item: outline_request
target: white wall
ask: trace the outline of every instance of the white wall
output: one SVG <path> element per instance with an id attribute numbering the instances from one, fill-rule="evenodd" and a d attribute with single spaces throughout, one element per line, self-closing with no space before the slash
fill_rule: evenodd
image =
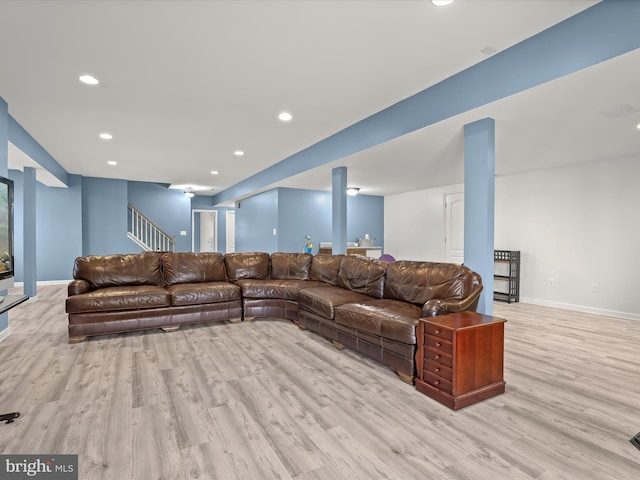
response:
<path id="1" fill-rule="evenodd" d="M 506 177 L 496 178 L 495 249 L 521 250 L 521 301 L 640 320 L 640 284 L 637 273 L 640 262 L 640 212 L 640 189 L 637 184 L 640 179 L 640 160 L 625 159 L 590 163 Z M 400 259 L 444 261 L 444 235 L 443 194 L 461 191 L 462 185 L 444 187 L 385 197 L 385 251 Z M 592 292 L 592 283 L 599 283 L 599 292 Z M 549 278 L 553 279 L 553 286 L 548 285 Z"/>

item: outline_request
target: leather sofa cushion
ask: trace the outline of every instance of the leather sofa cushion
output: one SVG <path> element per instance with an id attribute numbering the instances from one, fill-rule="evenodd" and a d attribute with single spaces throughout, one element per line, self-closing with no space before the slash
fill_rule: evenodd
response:
<path id="1" fill-rule="evenodd" d="M 382 298 L 384 291 L 385 273 L 388 263 L 371 258 L 355 255 L 346 255 L 342 260 L 336 285 L 340 287 L 376 298 Z"/>
<path id="2" fill-rule="evenodd" d="M 262 252 L 246 252 L 244 253 L 230 253 L 225 255 L 224 258 L 227 276 L 230 281 L 235 281 L 246 278 L 257 279 L 267 279 L 269 276 L 269 254 Z"/>
<path id="3" fill-rule="evenodd" d="M 273 279 L 298 280 L 308 280 L 310 277 L 309 272 L 313 256 L 308 253 L 271 253 L 271 273 L 270 277 Z"/>
<path id="4" fill-rule="evenodd" d="M 389 339 L 408 344 L 416 344 L 416 328 L 422 311 L 419 306 L 400 301 L 385 299 L 378 299 L 360 303 L 352 303 L 339 306 L 335 308 L 335 323 Z"/>
<path id="5" fill-rule="evenodd" d="M 384 290 L 384 297 L 420 305 L 432 299 L 445 299 L 450 300 L 461 299 L 468 295 L 473 288 L 474 282 L 474 273 L 466 267 L 457 264 L 428 262 L 406 261 L 396 261 L 388 265 Z"/>
<path id="6" fill-rule="evenodd" d="M 162 252 L 146 252 L 141 254 L 119 254 L 103 256 L 88 256 L 76 258 L 73 273 L 74 279 L 82 279 L 88 281 L 94 289 L 115 286 L 142 285 L 162 285 L 163 281 L 161 272 Z"/>
<path id="7" fill-rule="evenodd" d="M 148 309 L 170 306 L 170 296 L 168 291 L 162 287 L 150 285 L 140 285 L 136 286 L 128 286 L 104 288 L 66 298 L 66 309 L 67 313 L 80 313 Z"/>
<path id="8" fill-rule="evenodd" d="M 202 253 L 180 252 L 171 252 L 164 255 L 163 260 L 163 272 L 165 284 L 170 285 L 181 283 L 216 282 L 226 282 L 226 277 L 224 259 L 224 254 L 209 252 Z"/>
<path id="9" fill-rule="evenodd" d="M 320 254 L 313 256 L 310 272 L 310 279 L 314 281 L 320 281 L 328 283 L 335 286 L 337 282 L 338 273 L 344 255 L 340 254 L 335 255 L 327 254 Z"/>
<path id="10" fill-rule="evenodd" d="M 241 290 L 239 286 L 223 281 L 219 282 L 181 283 L 172 285 L 167 288 L 171 298 L 171 306 L 177 306 L 194 305 L 209 304 L 225 302 L 241 299 Z"/>
<path id="11" fill-rule="evenodd" d="M 313 287 L 300 290 L 298 300 L 300 307 L 305 308 L 327 319 L 334 319 L 335 307 L 348 303 L 365 302 L 372 299 L 369 296 L 338 287 L 330 286 Z"/>
<path id="12" fill-rule="evenodd" d="M 324 283 L 305 280 L 288 280 L 270 279 L 264 280 L 244 279 L 236 282 L 242 289 L 242 296 L 245 298 L 268 298 L 298 300 L 299 290 L 305 288 L 330 286 Z"/>

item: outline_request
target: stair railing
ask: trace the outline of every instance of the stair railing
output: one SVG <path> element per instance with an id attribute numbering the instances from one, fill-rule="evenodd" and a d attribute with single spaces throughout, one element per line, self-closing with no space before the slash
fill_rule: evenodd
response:
<path id="1" fill-rule="evenodd" d="M 165 232 L 152 221 L 141 213 L 140 211 L 130 204 L 128 204 L 128 237 L 146 251 L 175 251 L 175 236 L 170 235 Z"/>

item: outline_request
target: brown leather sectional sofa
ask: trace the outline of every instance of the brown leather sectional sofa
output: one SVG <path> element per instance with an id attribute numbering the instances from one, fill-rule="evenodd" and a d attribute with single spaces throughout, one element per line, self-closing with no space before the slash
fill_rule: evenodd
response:
<path id="1" fill-rule="evenodd" d="M 170 331 L 183 325 L 217 321 L 247 321 L 257 318 L 282 318 L 319 333 L 336 343 L 362 353 L 396 370 L 403 379 L 410 382 L 415 375 L 416 329 L 419 318 L 467 310 L 475 311 L 482 288 L 480 276 L 465 267 L 454 264 L 407 261 L 386 262 L 354 255 L 316 255 L 297 253 L 181 253 L 148 252 L 139 254 L 78 257 L 74 266 L 74 280 L 69 284 L 66 305 L 69 321 L 69 342 L 75 344 L 88 336 L 158 328 Z"/>

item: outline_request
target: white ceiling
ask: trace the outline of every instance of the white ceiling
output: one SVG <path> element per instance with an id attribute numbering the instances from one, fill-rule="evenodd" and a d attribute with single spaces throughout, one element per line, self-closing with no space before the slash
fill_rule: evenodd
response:
<path id="1" fill-rule="evenodd" d="M 214 194 L 378 111 L 488 57 L 482 49 L 500 51 L 597 3 L 591 0 L 461 0 L 441 9 L 426 1 L 263 1 L 5 1 L 0 2 L 0 95 L 8 104 L 12 116 L 71 174 L 174 184 L 204 185 Z M 361 187 L 363 193 L 384 195 L 462 182 L 462 125 L 488 115 L 496 119 L 497 174 L 502 175 L 620 156 L 640 156 L 640 136 L 635 128 L 640 108 L 637 87 L 640 76 L 640 53 L 634 52 L 456 117 L 270 186 L 330 190 L 332 167 L 347 165 L 349 184 Z M 16 148 L 9 148 L 10 168 L 19 168 L 30 161 Z M 100 86 L 86 87 L 76 78 L 89 72 L 101 80 Z M 281 110 L 292 111 L 295 120 L 285 125 L 276 119 Z M 113 141 L 99 140 L 99 132 L 111 132 Z M 243 158 L 232 155 L 238 149 L 246 152 Z"/>

